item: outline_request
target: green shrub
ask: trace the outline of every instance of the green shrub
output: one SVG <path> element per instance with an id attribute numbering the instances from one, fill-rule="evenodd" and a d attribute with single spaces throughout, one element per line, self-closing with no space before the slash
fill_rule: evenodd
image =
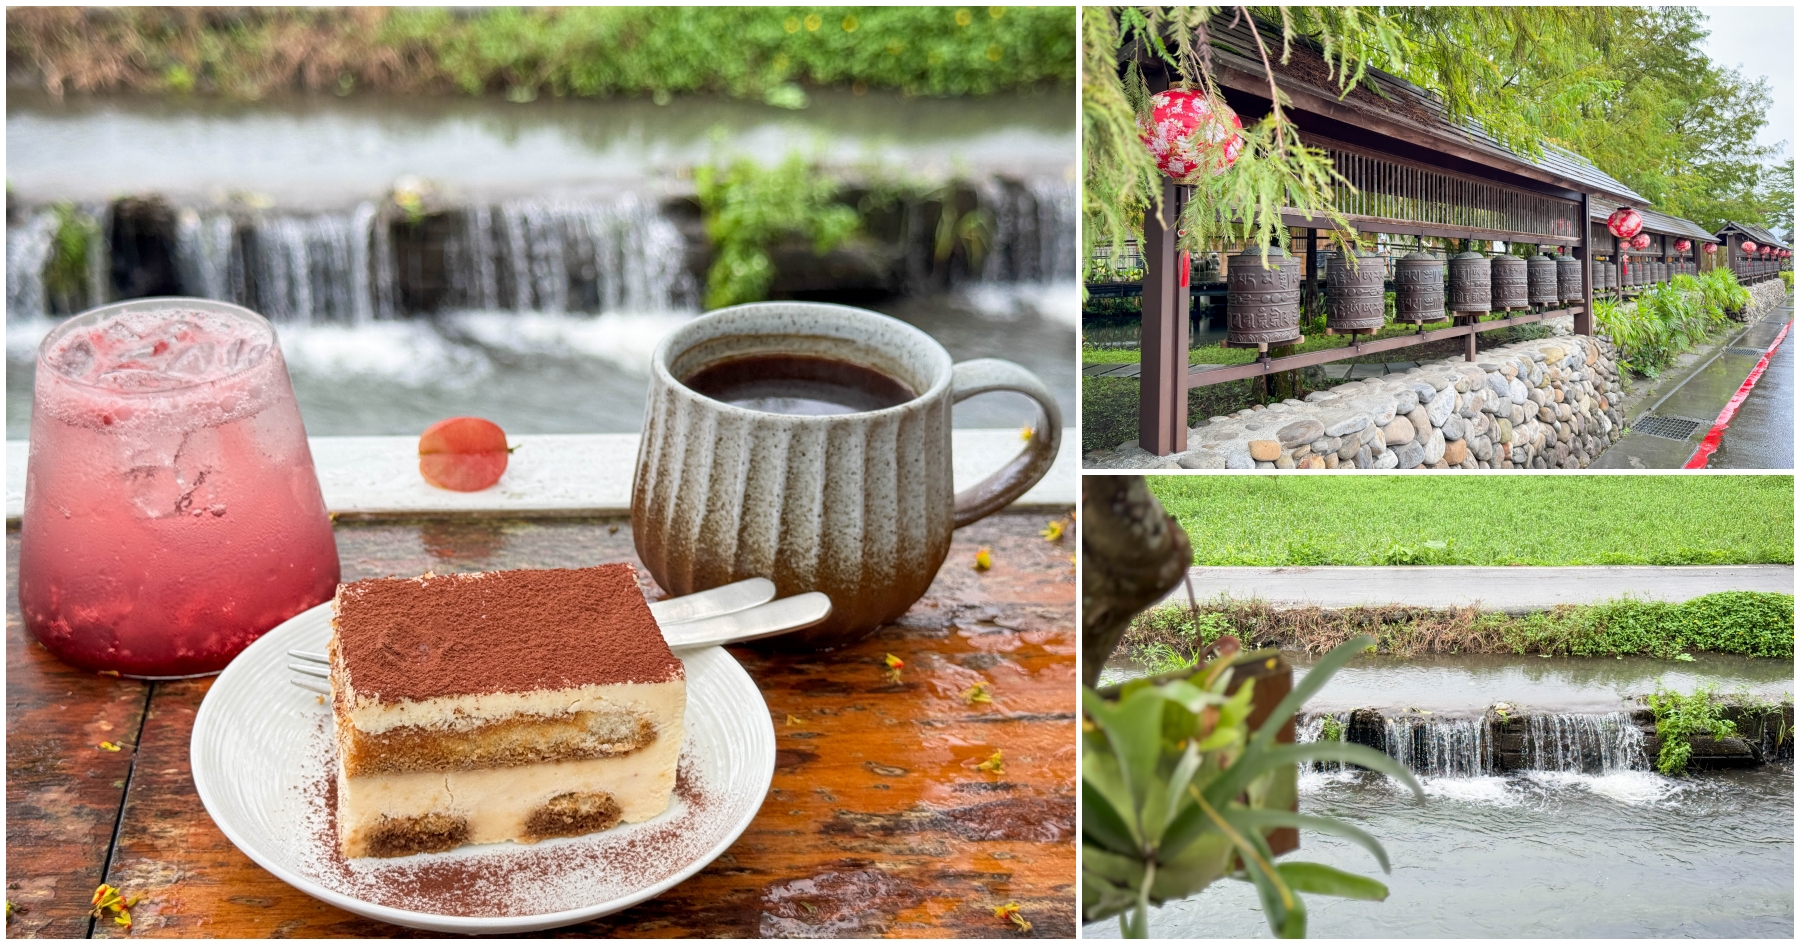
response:
<path id="1" fill-rule="evenodd" d="M 1692 753 L 1692 736 L 1707 735 L 1717 738 L 1736 736 L 1736 725 L 1720 716 L 1724 707 L 1710 687 L 1701 687 L 1689 696 L 1665 689 L 1659 684 L 1657 690 L 1645 698 L 1655 718 L 1660 745 L 1656 764 L 1658 771 L 1666 775 L 1680 774 L 1686 770 Z"/>
<path id="2" fill-rule="evenodd" d="M 787 238 L 805 238 L 821 256 L 839 246 L 857 230 L 861 222 L 856 209 L 836 200 L 840 185 L 797 155 L 790 155 L 782 164 L 768 170 L 745 158 L 724 167 L 702 166 L 696 170 L 697 193 L 716 255 L 708 273 L 707 308 L 714 308 L 764 299 L 775 272 L 768 251 L 776 243 Z"/>

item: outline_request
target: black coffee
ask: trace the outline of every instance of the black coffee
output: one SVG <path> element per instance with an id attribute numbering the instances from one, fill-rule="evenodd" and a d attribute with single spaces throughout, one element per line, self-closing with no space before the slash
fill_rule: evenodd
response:
<path id="1" fill-rule="evenodd" d="M 917 394 L 909 385 L 885 373 L 853 363 L 833 359 L 799 355 L 770 354 L 733 359 L 712 364 L 681 380 L 684 385 L 703 395 L 742 408 L 787 415 L 835 415 L 878 410 L 899 405 L 913 399 Z"/>

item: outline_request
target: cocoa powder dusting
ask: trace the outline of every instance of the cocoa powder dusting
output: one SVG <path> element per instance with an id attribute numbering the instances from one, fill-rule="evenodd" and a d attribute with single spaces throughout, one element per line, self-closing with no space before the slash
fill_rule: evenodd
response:
<path id="1" fill-rule="evenodd" d="M 329 740 L 322 727 L 313 745 L 318 774 L 303 789 L 309 811 L 303 872 L 325 887 L 358 900 L 413 912 L 452 916 L 489 917 L 544 915 L 594 905 L 630 894 L 680 872 L 710 849 L 717 838 L 715 798 L 684 747 L 670 811 L 644 825 L 626 825 L 582 837 L 548 840 L 535 845 L 504 844 L 440 854 L 421 854 L 399 860 L 345 859 L 338 848 L 336 787 Z"/>
<path id="2" fill-rule="evenodd" d="M 628 563 L 577 569 L 516 570 L 481 573 L 364 580 L 341 586 L 333 606 L 339 646 L 356 697 L 373 697 L 381 702 L 623 683 L 658 683 L 682 677 L 682 665 L 666 645 Z"/>

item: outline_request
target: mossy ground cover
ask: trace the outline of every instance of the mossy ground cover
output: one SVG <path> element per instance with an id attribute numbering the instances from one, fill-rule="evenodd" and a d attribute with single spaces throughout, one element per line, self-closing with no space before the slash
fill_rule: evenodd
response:
<path id="1" fill-rule="evenodd" d="M 1198 613 L 1186 606 L 1159 607 L 1138 615 L 1121 642 L 1121 650 L 1150 665 L 1173 668 L 1227 633 L 1247 643 L 1322 653 L 1362 632 L 1376 637 L 1378 651 L 1402 658 L 1426 654 L 1495 654 L 1590 657 L 1645 656 L 1671 660 L 1704 652 L 1792 660 L 1794 650 L 1794 596 L 1759 592 L 1721 592 L 1678 603 L 1622 599 L 1595 605 L 1568 605 L 1520 616 L 1468 608 L 1436 609 L 1399 606 L 1359 607 L 1337 610 L 1310 608 L 1277 609 L 1263 602 L 1219 599 L 1201 604 Z"/>
<path id="2" fill-rule="evenodd" d="M 1585 565 L 1793 564 L 1794 558 L 1794 485 L 1792 476 L 1447 476 L 1424 479 L 1406 476 L 1164 476 L 1151 478 L 1151 490 L 1186 529 L 1195 550 L 1195 564 L 1210 566 L 1364 565 L 1424 564 L 1572 566 Z"/>

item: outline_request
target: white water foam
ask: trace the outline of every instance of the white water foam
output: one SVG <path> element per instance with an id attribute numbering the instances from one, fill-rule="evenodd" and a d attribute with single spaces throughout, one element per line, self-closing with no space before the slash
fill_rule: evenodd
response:
<path id="1" fill-rule="evenodd" d="M 427 321 L 373 321 L 362 325 L 328 324 L 278 326 L 279 345 L 293 373 L 329 377 L 372 377 L 410 387 L 467 387 L 491 375 L 494 367 L 482 351 L 450 342 Z"/>
<path id="2" fill-rule="evenodd" d="M 1533 771 L 1525 775 L 1530 781 L 1550 790 L 1580 789 L 1628 806 L 1645 806 L 1655 804 L 1685 792 L 1688 786 L 1679 780 L 1647 771 L 1616 771 L 1604 774 L 1590 774 L 1555 771 Z"/>
<path id="3" fill-rule="evenodd" d="M 695 316 L 686 314 L 642 314 L 614 313 L 592 316 L 531 312 L 461 312 L 447 317 L 451 323 L 485 346 L 516 353 L 558 356 L 577 355 L 606 361 L 647 377 L 654 349 L 666 335 Z"/>
<path id="4" fill-rule="evenodd" d="M 990 320 L 1004 322 L 1017 321 L 1034 315 L 1073 327 L 1079 324 L 1081 287 L 1076 281 L 1043 283 L 1039 282 L 1008 283 L 998 282 L 983 282 L 963 284 L 956 291 L 963 301 L 978 314 Z"/>

